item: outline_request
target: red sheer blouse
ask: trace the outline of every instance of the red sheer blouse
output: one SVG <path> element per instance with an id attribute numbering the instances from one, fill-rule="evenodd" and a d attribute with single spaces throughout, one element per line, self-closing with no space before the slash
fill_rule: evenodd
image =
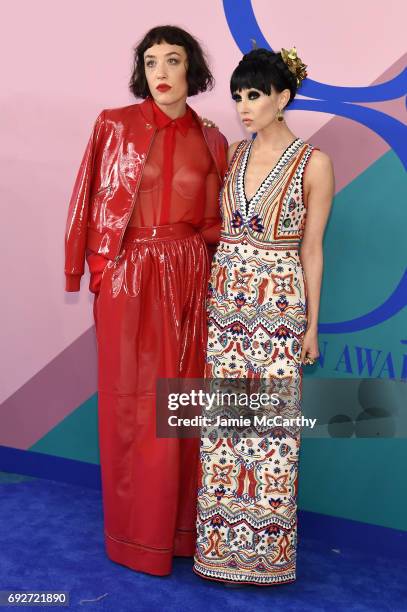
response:
<path id="1" fill-rule="evenodd" d="M 218 198 L 220 186 L 220 182 L 215 165 L 205 141 L 201 129 L 188 106 L 183 116 L 172 121 L 157 105 L 153 104 L 155 120 L 157 131 L 146 160 L 135 206 L 129 225 L 140 227 L 158 226 L 182 222 L 190 223 L 200 232 L 208 245 L 214 245 L 219 241 L 220 217 Z"/>

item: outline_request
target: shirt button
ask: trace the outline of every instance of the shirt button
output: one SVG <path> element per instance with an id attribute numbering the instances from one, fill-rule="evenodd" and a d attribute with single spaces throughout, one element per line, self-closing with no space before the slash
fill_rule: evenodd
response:
<path id="1" fill-rule="evenodd" d="M 149 123 L 146 123 L 145 125 L 146 129 L 151 129 L 152 127 L 153 126 Z"/>

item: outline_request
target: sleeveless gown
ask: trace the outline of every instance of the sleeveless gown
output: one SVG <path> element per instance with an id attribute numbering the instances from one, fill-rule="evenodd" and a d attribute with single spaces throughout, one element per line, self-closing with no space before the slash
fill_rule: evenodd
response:
<path id="1" fill-rule="evenodd" d="M 300 405 L 302 373 L 300 358 L 302 341 L 307 321 L 305 280 L 299 256 L 299 247 L 305 225 L 306 205 L 303 199 L 303 174 L 314 147 L 298 138 L 286 149 L 250 201 L 246 200 L 244 185 L 245 173 L 253 142 L 246 140 L 239 143 L 230 165 L 220 197 L 222 221 L 221 239 L 212 264 L 208 302 L 208 337 L 205 378 L 213 379 L 234 378 L 257 379 L 272 379 L 275 391 L 283 396 L 286 389 L 296 406 Z M 194 571 L 202 577 L 215 580 L 264 585 L 292 582 L 296 576 L 297 513 L 297 486 L 300 427 L 279 426 L 257 432 L 254 438 L 202 434 L 200 458 L 201 466 L 198 492 L 197 537 Z"/>

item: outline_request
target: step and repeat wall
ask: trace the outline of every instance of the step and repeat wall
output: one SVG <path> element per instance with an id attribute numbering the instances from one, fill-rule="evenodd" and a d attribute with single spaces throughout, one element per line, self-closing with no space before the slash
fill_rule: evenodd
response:
<path id="1" fill-rule="evenodd" d="M 192 5 L 186 1 L 139 3 L 128 1 L 41 1 L 9 6 L 2 20 L 1 163 L 1 230 L 3 290 L 1 304 L 0 469 L 21 472 L 21 452 L 12 467 L 6 453 L 16 450 L 40 453 L 52 461 L 56 456 L 98 465 L 96 346 L 87 274 L 82 280 L 81 294 L 64 293 L 64 228 L 70 192 L 93 122 L 101 109 L 135 103 L 128 90 L 133 47 L 150 27 L 166 24 L 182 26 L 199 39 L 206 50 L 217 83 L 214 90 L 188 100 L 200 114 L 213 120 L 231 143 L 245 137 L 229 93 L 229 76 L 244 52 L 256 44 L 277 50 L 295 45 L 310 74 L 285 119 L 294 133 L 328 153 L 335 163 L 336 194 L 324 241 L 325 261 L 320 318 L 320 363 L 304 375 L 304 412 L 319 418 L 315 432 L 304 432 L 301 450 L 299 502 L 302 509 L 407 530 L 406 483 L 399 476 L 407 460 L 406 388 L 407 370 L 406 174 L 407 140 L 405 121 L 406 76 L 404 46 L 406 9 L 401 1 L 328 4 L 322 0 L 284 4 L 264 0 L 212 0 Z"/>

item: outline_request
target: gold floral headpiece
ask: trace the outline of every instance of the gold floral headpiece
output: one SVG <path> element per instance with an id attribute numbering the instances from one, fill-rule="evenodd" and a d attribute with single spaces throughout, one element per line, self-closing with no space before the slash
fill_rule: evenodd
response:
<path id="1" fill-rule="evenodd" d="M 297 87 L 300 87 L 303 79 L 306 78 L 307 74 L 306 67 L 307 67 L 297 55 L 296 47 L 292 47 L 289 51 L 283 48 L 281 50 L 281 55 L 283 60 L 286 64 L 288 68 L 296 77 L 297 83 Z"/>

